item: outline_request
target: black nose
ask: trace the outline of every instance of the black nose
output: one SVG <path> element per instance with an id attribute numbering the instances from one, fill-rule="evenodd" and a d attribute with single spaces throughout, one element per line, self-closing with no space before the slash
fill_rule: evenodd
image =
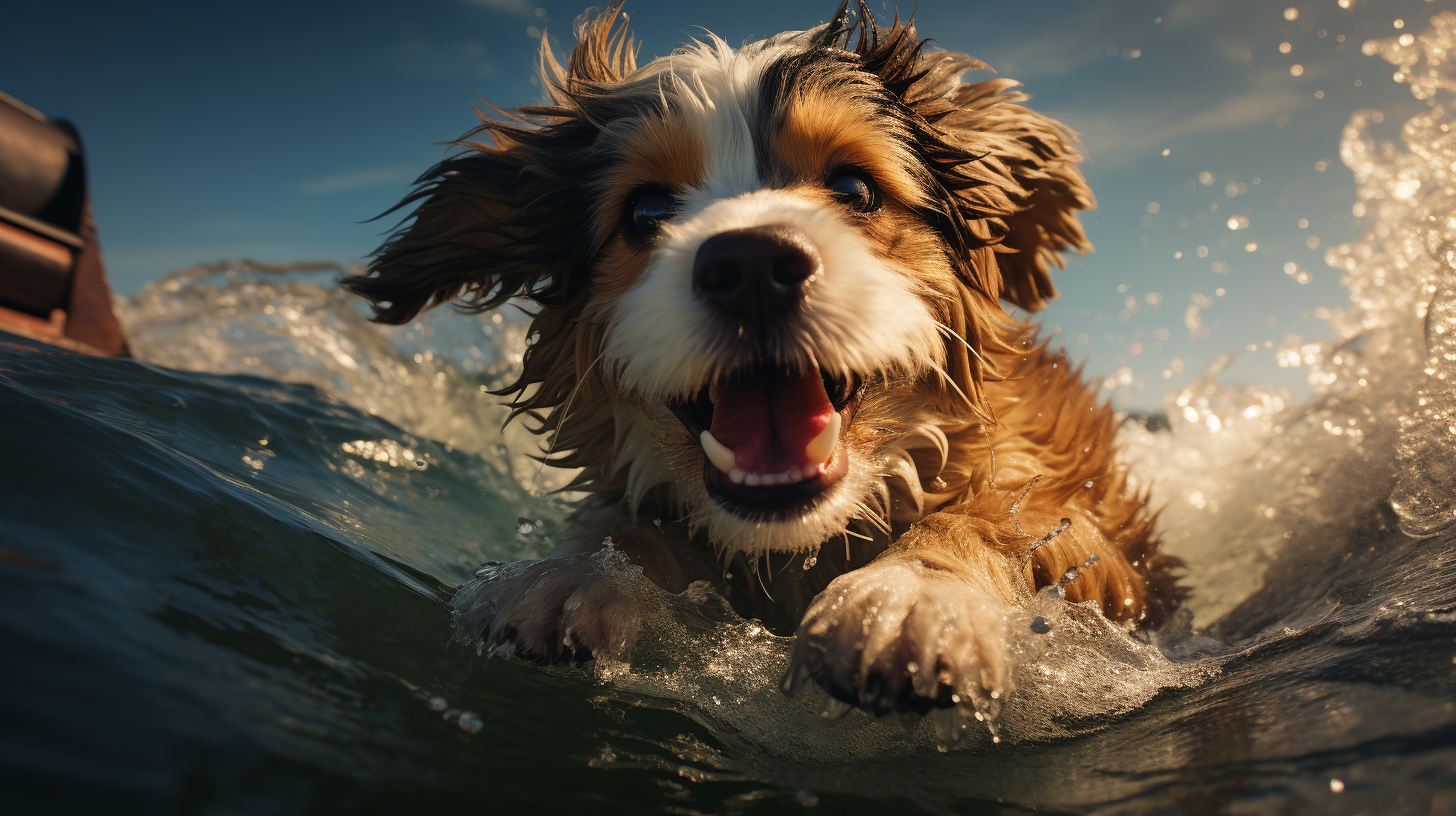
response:
<path id="1" fill-rule="evenodd" d="M 723 232 L 703 242 L 696 255 L 693 273 L 694 288 L 725 314 L 753 325 L 763 325 L 789 311 L 803 299 L 805 283 L 822 269 L 818 251 L 802 232 L 787 225 L 768 225 Z"/>

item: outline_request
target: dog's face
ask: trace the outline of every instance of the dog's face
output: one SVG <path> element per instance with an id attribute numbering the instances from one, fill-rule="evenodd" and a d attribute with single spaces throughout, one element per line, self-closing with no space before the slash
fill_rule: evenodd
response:
<path id="1" fill-rule="evenodd" d="M 695 46 L 648 66 L 619 93 L 660 93 L 663 104 L 606 134 L 606 150 L 619 157 L 609 174 L 614 182 L 597 201 L 597 222 L 605 237 L 592 310 L 606 325 L 603 365 L 613 386 L 651 429 L 656 445 L 636 455 L 660 457 L 690 515 L 720 544 L 737 550 L 811 548 L 845 527 L 851 517 L 873 512 L 885 440 L 856 418 L 860 406 L 886 389 L 933 376 L 945 363 L 938 318 L 955 277 L 943 244 L 916 213 L 926 197 L 906 132 L 877 108 L 884 91 L 870 84 L 848 55 L 825 51 L 810 57 L 802 37 L 791 36 L 734 51 L 717 42 Z"/>
<path id="2" fill-rule="evenodd" d="M 583 467 L 582 486 L 620 492 L 633 507 L 650 495 L 731 551 L 808 550 L 843 532 L 854 518 L 888 519 L 897 487 L 921 510 L 928 485 L 946 464 L 946 433 L 984 420 L 978 401 L 986 345 L 997 343 L 998 296 L 1034 309 L 1052 292 L 1046 267 L 1060 249 L 1085 243 L 1071 210 L 1091 205 L 1064 130 L 1019 106 L 1007 80 L 961 85 L 958 76 L 981 65 L 961 55 L 922 52 L 911 26 L 877 29 L 863 9 L 855 27 L 841 10 L 829 25 L 732 49 L 714 37 L 637 68 L 614 11 L 585 27 L 565 69 L 544 53 L 555 104 L 521 109 L 540 124 L 533 129 L 489 121 L 482 128 L 496 140 L 435 168 L 414 223 L 382 250 L 372 275 L 345 284 L 376 301 L 380 319 L 396 322 L 465 290 L 486 306 L 523 293 L 540 304 L 517 403 L 540 416 L 564 465 Z"/>

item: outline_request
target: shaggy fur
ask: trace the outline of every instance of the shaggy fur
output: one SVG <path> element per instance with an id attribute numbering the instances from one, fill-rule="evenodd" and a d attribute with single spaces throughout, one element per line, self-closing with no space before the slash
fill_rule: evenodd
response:
<path id="1" fill-rule="evenodd" d="M 925 50 L 911 22 L 878 26 L 862 3 L 854 15 L 843 4 L 827 25 L 733 48 L 713 37 L 641 66 L 616 8 L 577 27 L 578 43 L 562 66 L 543 41 L 541 72 L 552 101 L 488 117 L 399 206 L 419 206 L 377 255 L 370 272 L 343 284 L 373 302 L 378 321 L 397 324 L 449 300 L 477 311 L 522 298 L 537 304 L 521 376 L 504 391 L 544 437 L 548 463 L 579 471 L 571 487 L 588 492 L 572 541 L 545 561 L 513 565 L 473 595 L 466 622 L 482 640 L 551 661 L 623 653 L 636 630 L 635 606 L 606 587 L 592 554 L 607 536 L 655 581 L 673 592 L 707 580 L 744 612 L 799 637 L 791 681 L 815 680 L 841 699 L 879 711 L 983 703 L 1005 689 L 1004 620 L 1036 591 L 1096 554 L 1098 560 L 1065 589 L 1070 601 L 1094 601 L 1111 620 L 1155 624 L 1177 600 L 1171 560 L 1157 553 L 1143 499 L 1131 493 L 1114 456 L 1115 419 L 1060 352 L 1049 351 L 1000 301 L 1034 312 L 1056 293 L 1049 274 L 1065 250 L 1090 250 L 1074 211 L 1094 207 L 1070 132 L 1027 107 L 1013 80 L 960 81 L 985 65 L 963 54 Z M 754 513 L 715 497 L 706 479 L 704 447 L 673 409 L 753 366 L 864 384 L 834 448 L 844 475 L 794 512 Z M 693 279 L 696 259 L 708 239 L 737 230 L 787 227 L 818 250 L 803 305 L 750 331 L 715 311 Z M 828 186 L 846 167 L 871 181 L 879 195 L 876 209 L 851 210 Z M 672 202 L 658 232 L 635 235 L 627 220 L 646 190 Z"/>

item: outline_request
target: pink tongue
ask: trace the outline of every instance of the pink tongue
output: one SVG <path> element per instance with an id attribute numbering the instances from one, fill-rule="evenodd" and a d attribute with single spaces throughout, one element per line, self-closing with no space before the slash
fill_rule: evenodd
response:
<path id="1" fill-rule="evenodd" d="M 810 375 L 787 377 L 780 376 L 750 381 L 721 381 L 716 384 L 717 399 L 714 405 L 711 432 L 714 438 L 735 453 L 735 468 L 745 473 L 774 474 L 799 469 L 807 478 L 821 462 L 809 462 L 804 449 L 830 422 L 834 411 L 819 374 L 816 370 Z"/>

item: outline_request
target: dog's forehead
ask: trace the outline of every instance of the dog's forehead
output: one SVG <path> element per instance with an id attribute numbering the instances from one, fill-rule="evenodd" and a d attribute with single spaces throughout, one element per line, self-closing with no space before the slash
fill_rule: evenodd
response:
<path id="1" fill-rule="evenodd" d="M 817 179 L 836 165 L 851 165 L 870 172 L 887 192 L 912 205 L 920 203 L 925 194 L 916 180 L 904 125 L 879 104 L 883 88 L 846 53 L 822 46 L 811 31 L 785 34 L 734 49 L 718 38 L 697 42 L 647 64 L 621 88 L 626 118 L 612 128 L 616 155 L 624 161 L 608 183 L 622 191 L 649 181 L 678 192 L 681 216 L 693 214 L 720 200 Z"/>
<path id="2" fill-rule="evenodd" d="M 791 32 L 760 42 L 750 43 L 735 49 L 716 37 L 683 48 L 644 67 L 644 72 L 653 76 L 671 117 L 695 133 L 702 155 L 702 175 L 694 194 L 707 200 L 735 196 L 764 187 L 761 174 L 766 135 L 774 115 L 775 99 L 765 85 L 777 65 L 808 50 L 810 32 Z"/>

